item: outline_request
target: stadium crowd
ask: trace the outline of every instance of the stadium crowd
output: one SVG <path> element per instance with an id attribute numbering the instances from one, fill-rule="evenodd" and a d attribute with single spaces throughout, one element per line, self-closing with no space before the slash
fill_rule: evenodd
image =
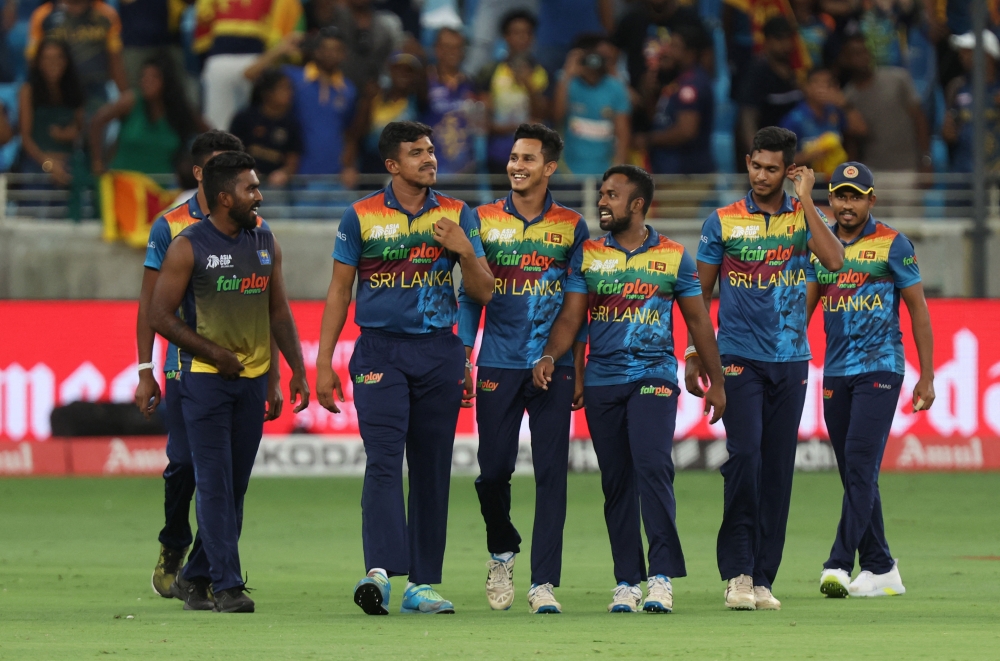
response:
<path id="1" fill-rule="evenodd" d="M 971 0 L 498 0 L 253 0 L 236 4 L 219 0 L 8 0 L 3 4 L 0 55 L 0 170 L 49 175 L 49 188 L 85 185 L 108 168 L 162 175 L 191 171 L 185 155 L 196 133 L 213 127 L 230 130 L 242 139 L 271 187 L 286 187 L 293 175 L 336 175 L 344 188 L 356 187 L 359 174 L 382 174 L 376 140 L 390 121 L 420 120 L 434 127 L 440 174 L 504 173 L 514 128 L 522 122 L 545 122 L 560 131 L 567 141 L 560 172 L 593 175 L 618 162 L 642 165 L 655 174 L 702 174 L 740 169 L 756 130 L 769 124 L 790 128 L 800 139 L 796 161 L 827 175 L 843 160 L 864 160 L 876 173 L 971 172 Z M 987 168 L 1000 173 L 999 3 L 991 0 L 984 43 L 987 56 Z M 182 188 L 193 186 L 180 174 Z"/>

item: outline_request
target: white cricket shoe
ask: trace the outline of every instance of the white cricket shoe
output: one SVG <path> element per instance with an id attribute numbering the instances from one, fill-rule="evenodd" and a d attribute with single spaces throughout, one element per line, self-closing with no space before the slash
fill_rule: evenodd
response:
<path id="1" fill-rule="evenodd" d="M 491 610 L 508 610 L 512 605 L 514 598 L 513 573 L 515 561 L 515 555 L 507 561 L 502 561 L 491 558 L 487 563 L 488 573 L 486 584 L 486 593 Z"/>
<path id="2" fill-rule="evenodd" d="M 830 598 L 844 598 L 849 596 L 850 575 L 847 571 L 840 569 L 824 569 L 821 575 L 820 586 L 820 592 Z"/>
<path id="3" fill-rule="evenodd" d="M 898 561 L 894 561 L 893 567 L 889 572 L 882 574 L 874 574 L 869 571 L 863 571 L 849 584 L 849 594 L 853 597 L 873 597 L 902 595 L 907 591 L 902 583 L 898 568 Z"/>
<path id="4" fill-rule="evenodd" d="M 643 603 L 642 609 L 646 612 L 655 613 L 671 613 L 673 604 L 672 591 L 672 587 L 670 579 L 662 575 L 656 575 L 649 578 L 647 582 L 647 596 Z"/>
<path id="5" fill-rule="evenodd" d="M 631 613 L 639 611 L 642 600 L 642 590 L 636 585 L 632 585 L 622 582 L 614 590 L 613 602 L 608 607 L 608 611 L 612 613 Z"/>
<path id="6" fill-rule="evenodd" d="M 754 593 L 752 577 L 748 575 L 742 574 L 729 580 L 725 592 L 725 603 L 726 607 L 732 610 L 756 610 L 756 601 Z"/>
<path id="7" fill-rule="evenodd" d="M 561 613 L 561 606 L 554 596 L 553 592 L 554 586 L 548 583 L 533 586 L 528 592 L 527 596 L 531 613 L 536 614 L 556 614 Z"/>
<path id="8" fill-rule="evenodd" d="M 780 610 L 781 606 L 781 602 L 774 596 L 769 588 L 762 586 L 754 586 L 753 590 L 756 610 Z"/>

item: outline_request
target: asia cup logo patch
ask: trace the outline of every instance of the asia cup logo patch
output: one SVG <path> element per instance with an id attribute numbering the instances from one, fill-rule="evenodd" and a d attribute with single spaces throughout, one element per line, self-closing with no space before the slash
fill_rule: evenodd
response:
<path id="1" fill-rule="evenodd" d="M 844 169 L 843 175 L 845 178 L 852 179 L 856 178 L 859 174 L 859 170 L 854 166 L 849 166 Z"/>
<path id="2" fill-rule="evenodd" d="M 271 257 L 268 250 L 264 250 L 258 250 L 257 252 L 259 259 L 261 265 L 271 265 Z"/>

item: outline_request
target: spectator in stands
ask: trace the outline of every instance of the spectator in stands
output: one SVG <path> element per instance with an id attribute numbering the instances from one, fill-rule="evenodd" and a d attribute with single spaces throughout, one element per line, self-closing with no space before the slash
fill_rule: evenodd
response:
<path id="1" fill-rule="evenodd" d="M 550 83 L 545 69 L 532 58 L 531 53 L 537 21 L 532 13 L 521 10 L 515 10 L 506 15 L 501 24 L 501 31 L 507 46 L 508 54 L 504 60 L 483 71 L 480 76 L 481 86 L 486 91 L 487 117 L 489 138 L 487 151 L 488 171 L 493 174 L 505 174 L 513 142 L 513 133 L 519 124 L 545 121 L 548 115 L 548 101 L 544 95 Z"/>
<path id="2" fill-rule="evenodd" d="M 602 174 L 614 164 L 626 163 L 631 139 L 630 113 L 631 109 L 627 87 L 609 72 L 609 64 L 598 50 L 602 43 L 610 43 L 607 39 L 598 35 L 582 35 L 569 53 L 553 98 L 553 120 L 559 125 L 565 142 L 564 160 L 569 172 L 576 174 Z"/>
<path id="3" fill-rule="evenodd" d="M 243 74 L 270 45 L 277 43 L 295 31 L 302 18 L 301 0 L 256 0 L 252 2 L 235 2 L 228 0 L 197 0 L 197 22 L 193 45 L 194 53 L 205 57 L 202 73 L 203 105 L 205 117 L 213 127 L 223 129 L 229 126 L 235 113 L 247 105 L 253 85 Z"/>
<path id="4" fill-rule="evenodd" d="M 68 44 L 44 36 L 36 46 L 27 81 L 20 90 L 19 103 L 20 133 L 22 141 L 22 151 L 18 169 L 25 173 L 47 173 L 57 186 L 68 187 L 72 179 L 72 155 L 75 143 L 83 131 L 85 95 L 80 85 Z"/>
<path id="5" fill-rule="evenodd" d="M 108 100 L 107 83 L 113 81 L 121 94 L 128 88 L 122 55 L 121 24 L 117 11 L 100 0 L 54 0 L 39 6 L 32 15 L 26 56 L 30 60 L 34 59 L 40 44 L 44 38 L 58 39 L 68 44 L 73 65 L 85 94 L 85 113 L 88 117 Z"/>
<path id="6" fill-rule="evenodd" d="M 803 90 L 806 98 L 784 117 L 780 126 L 797 134 L 799 152 L 795 155 L 795 164 L 808 166 L 820 173 L 831 175 L 839 164 L 856 157 L 855 138 L 863 137 L 867 130 L 863 119 L 857 111 L 848 106 L 832 72 L 822 68 L 815 68 L 809 72 Z"/>
<path id="7" fill-rule="evenodd" d="M 281 69 L 293 83 L 295 115 L 304 138 L 297 173 L 306 175 L 339 174 L 343 185 L 353 189 L 357 184 L 357 138 L 362 128 L 364 117 L 357 112 L 358 90 L 340 68 L 347 55 L 346 45 L 337 28 L 328 27 L 321 30 L 310 45 L 311 57 L 305 66 L 286 65 Z M 252 81 L 285 57 L 303 57 L 299 45 L 301 40 L 294 35 L 287 38 L 262 56 L 244 74 Z"/>
<path id="8" fill-rule="evenodd" d="M 415 121 L 420 119 L 426 107 L 426 82 L 423 65 L 417 57 L 408 53 L 399 53 L 390 58 L 388 87 L 374 90 L 363 105 L 367 117 L 360 157 L 360 172 L 366 174 L 381 174 L 385 172 L 385 162 L 379 151 L 378 145 L 381 134 L 386 125 L 392 122 Z"/>
<path id="9" fill-rule="evenodd" d="M 435 44 L 436 65 L 428 67 L 428 107 L 424 122 L 434 129 L 434 141 L 439 174 L 474 173 L 476 164 L 472 137 L 482 119 L 475 109 L 482 106 L 477 100 L 474 86 L 461 70 L 465 54 L 465 40 L 463 35 L 454 29 L 442 28 L 437 33 Z"/>
<path id="10" fill-rule="evenodd" d="M 846 38 L 840 57 L 841 67 L 850 80 L 844 91 L 847 101 L 859 111 L 867 127 L 865 138 L 861 141 L 858 157 L 875 172 L 905 172 L 930 171 L 932 163 L 929 151 L 929 134 L 926 120 L 910 75 L 904 68 L 875 66 L 863 35 L 857 34 Z"/>
<path id="11" fill-rule="evenodd" d="M 834 27 L 833 20 L 819 9 L 820 0 L 792 0 L 791 4 L 798 29 L 799 36 L 802 40 L 805 46 L 813 68 L 823 67 L 825 63 L 824 54 L 824 47 Z"/>
<path id="12" fill-rule="evenodd" d="M 715 104 L 711 78 L 700 66 L 701 53 L 709 44 L 708 35 L 699 27 L 684 24 L 672 32 L 665 55 L 665 66 L 677 73 L 676 83 L 665 87 L 655 107 L 652 130 L 648 136 L 649 154 L 653 172 L 657 174 L 701 174 L 715 172 L 715 166 L 711 146 L 711 136 L 714 124 Z"/>
<path id="13" fill-rule="evenodd" d="M 614 29 L 614 0 L 539 0 L 538 25 L 536 54 L 540 62 L 550 74 L 555 74 L 564 63 L 571 48 L 582 35 L 611 33 Z"/>
<path id="14" fill-rule="evenodd" d="M 186 0 L 132 0 L 118 3 L 122 29 L 123 59 L 128 83 L 130 87 L 137 87 L 145 61 L 164 52 L 170 56 L 175 71 L 183 82 L 190 99 L 193 86 L 188 84 L 180 35 L 180 26 L 181 16 L 187 5 Z"/>
<path id="15" fill-rule="evenodd" d="M 465 66 L 466 73 L 476 77 L 496 60 L 496 49 L 498 37 L 502 37 L 502 25 L 504 17 L 510 13 L 519 10 L 534 14 L 537 10 L 538 0 L 476 0 L 475 15 L 471 28 L 471 47 Z"/>
<path id="16" fill-rule="evenodd" d="M 199 125 L 169 56 L 162 54 L 146 60 L 141 70 L 139 84 L 136 90 L 128 90 L 117 100 L 103 107 L 93 116 L 89 129 L 91 168 L 95 175 L 105 172 L 105 130 L 109 122 L 117 119 L 121 122 L 116 141 L 107 151 L 111 152 L 110 169 L 142 172 L 146 174 L 169 174 L 175 171 L 178 156 L 198 131 Z"/>
<path id="17" fill-rule="evenodd" d="M 343 73 L 354 85 L 358 90 L 364 90 L 369 83 L 377 82 L 390 56 L 401 49 L 404 43 L 404 35 L 399 17 L 391 12 L 373 9 L 372 0 L 347 0 L 332 11 L 332 20 L 327 24 L 338 29 L 346 46 L 346 58 L 342 64 Z"/>
<path id="18" fill-rule="evenodd" d="M 955 79 L 949 84 L 946 94 L 948 109 L 942 128 L 942 136 L 951 148 L 951 168 L 952 172 L 969 173 L 973 172 L 973 100 L 971 74 L 975 36 L 972 31 L 962 35 L 951 35 L 950 42 L 957 52 L 967 75 Z M 1000 82 L 997 75 L 997 67 L 1000 60 L 1000 41 L 994 33 L 984 30 L 982 39 L 985 53 L 985 74 L 986 80 L 985 121 L 987 138 L 984 142 L 987 172 L 1000 175 Z"/>
<path id="19" fill-rule="evenodd" d="M 263 72 L 254 84 L 250 106 L 236 114 L 229 131 L 242 141 L 248 153 L 255 157 L 256 163 L 255 169 L 262 180 L 272 187 L 284 187 L 297 171 L 303 147 L 303 142 L 299 123 L 293 112 L 294 88 L 291 79 L 281 69 L 273 68 Z"/>
<path id="20" fill-rule="evenodd" d="M 751 153 L 753 138 L 759 128 L 777 125 L 803 98 L 803 93 L 799 90 L 792 64 L 792 56 L 795 49 L 795 33 L 789 21 L 781 15 L 767 20 L 763 28 L 764 39 L 763 52 L 753 63 L 742 81 L 733 81 L 740 86 L 735 98 L 739 106 L 739 123 L 737 129 L 737 144 L 742 146 L 744 153 Z"/>
<path id="21" fill-rule="evenodd" d="M 861 13 L 858 19 L 860 32 L 865 36 L 867 45 L 876 66 L 886 66 L 903 67 L 907 66 L 906 39 L 909 28 L 920 21 L 921 3 L 910 0 L 903 2 L 899 0 L 881 0 L 872 3 Z"/>
<path id="22" fill-rule="evenodd" d="M 631 85 L 639 91 L 650 64 L 658 62 L 662 51 L 666 51 L 670 34 L 682 25 L 692 25 L 705 28 L 695 7 L 688 4 L 682 4 L 676 0 L 640 0 L 633 9 L 624 15 L 619 22 L 613 36 L 614 45 L 626 54 L 628 69 Z M 660 84 L 667 82 L 661 80 Z"/>

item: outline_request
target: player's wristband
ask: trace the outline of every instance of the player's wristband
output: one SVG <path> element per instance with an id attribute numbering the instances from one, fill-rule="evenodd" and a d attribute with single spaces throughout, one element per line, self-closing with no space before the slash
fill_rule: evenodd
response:
<path id="1" fill-rule="evenodd" d="M 466 369 L 471 371 L 473 368 L 473 363 L 469 360 L 467 359 L 465 363 L 465 367 Z"/>
<path id="2" fill-rule="evenodd" d="M 692 345 L 687 347 L 684 353 L 685 360 L 693 356 L 697 357 L 698 355 L 696 348 Z"/>
<path id="3" fill-rule="evenodd" d="M 555 360 L 551 355 L 543 355 L 543 356 L 533 362 L 533 366 L 537 365 L 540 362 L 546 358 L 550 359 L 553 363 L 554 366 Z"/>
<path id="4" fill-rule="evenodd" d="M 137 370 L 140 372 L 144 370 L 154 370 L 156 365 L 152 362 L 148 362 L 146 363 L 142 363 L 138 365 Z"/>

